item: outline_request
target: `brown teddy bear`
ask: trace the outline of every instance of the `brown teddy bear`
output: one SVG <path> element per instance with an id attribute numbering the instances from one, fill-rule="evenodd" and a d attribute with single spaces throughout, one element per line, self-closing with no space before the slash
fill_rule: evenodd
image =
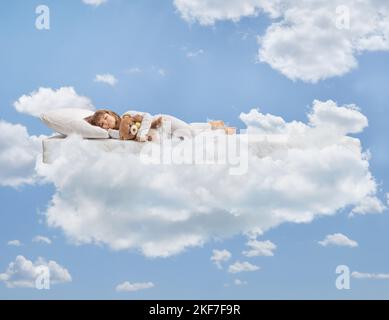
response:
<path id="1" fill-rule="evenodd" d="M 124 115 L 121 120 L 119 130 L 119 135 L 121 140 L 131 140 L 142 141 L 138 136 L 138 132 L 141 126 L 143 119 L 142 115 L 137 114 L 133 116 L 128 115 Z M 150 129 L 158 129 L 162 124 L 162 117 L 158 117 L 152 121 Z M 146 137 L 147 141 L 153 141 L 153 135 L 149 133 Z"/>

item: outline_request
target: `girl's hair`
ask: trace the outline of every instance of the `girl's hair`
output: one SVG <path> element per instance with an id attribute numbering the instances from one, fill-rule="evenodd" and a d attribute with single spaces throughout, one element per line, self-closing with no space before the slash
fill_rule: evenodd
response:
<path id="1" fill-rule="evenodd" d="M 97 110 L 93 115 L 86 118 L 85 119 L 86 121 L 92 125 L 96 126 L 100 126 L 98 124 L 101 118 L 106 114 L 108 114 L 114 117 L 115 119 L 115 128 L 113 129 L 119 130 L 121 119 L 121 117 L 116 113 L 110 110 L 106 109 L 99 109 L 101 110 Z"/>

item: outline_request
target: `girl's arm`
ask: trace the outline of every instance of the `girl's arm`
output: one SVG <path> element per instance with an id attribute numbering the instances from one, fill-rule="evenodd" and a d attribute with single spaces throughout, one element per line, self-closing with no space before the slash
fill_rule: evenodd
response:
<path id="1" fill-rule="evenodd" d="M 120 137 L 119 130 L 112 129 L 108 129 L 108 133 L 110 137 L 110 138 L 115 139 L 120 139 Z"/>

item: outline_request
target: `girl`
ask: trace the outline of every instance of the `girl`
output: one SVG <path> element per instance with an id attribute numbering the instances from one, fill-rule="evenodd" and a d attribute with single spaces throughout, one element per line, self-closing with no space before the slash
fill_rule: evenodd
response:
<path id="1" fill-rule="evenodd" d="M 92 116 L 85 118 L 85 120 L 92 125 L 98 126 L 107 130 L 111 138 L 126 140 L 136 140 L 140 142 L 151 141 L 150 129 L 156 129 L 164 125 L 167 127 L 170 125 L 169 131 L 170 133 L 170 137 L 175 136 L 182 140 L 187 139 L 191 137 L 191 129 L 189 124 L 181 120 L 169 115 L 159 115 L 153 116 L 146 112 L 130 111 L 127 112 L 121 117 L 113 111 L 105 109 L 97 110 Z M 135 134 L 131 134 L 131 127 L 126 126 L 126 124 L 134 122 L 135 123 L 139 121 L 138 119 L 141 119 Z M 132 118 L 133 121 L 128 121 L 128 117 Z"/>

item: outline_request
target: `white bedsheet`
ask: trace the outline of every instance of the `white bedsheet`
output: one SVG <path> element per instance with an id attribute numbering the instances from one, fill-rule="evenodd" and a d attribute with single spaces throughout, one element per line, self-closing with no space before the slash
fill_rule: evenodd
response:
<path id="1" fill-rule="evenodd" d="M 86 139 L 87 143 L 96 146 L 102 150 L 108 152 L 112 152 L 129 154 L 130 153 L 135 154 L 139 154 L 141 150 L 145 143 L 133 141 L 125 141 L 114 139 Z M 67 137 L 63 135 L 56 135 L 51 137 L 44 139 L 42 143 L 43 151 L 43 163 L 51 163 L 57 158 L 60 153 L 61 147 Z M 196 136 L 205 132 L 211 132 L 215 134 L 225 134 L 223 130 L 219 130 L 221 132 L 217 132 L 218 130 L 212 130 L 210 125 L 207 123 L 191 123 L 190 125 L 192 132 L 192 136 Z"/>
<path id="2" fill-rule="evenodd" d="M 87 142 L 96 146 L 102 150 L 108 152 L 127 153 L 131 153 L 136 154 L 140 152 L 143 145 L 142 143 L 134 141 L 127 141 L 112 139 L 87 139 Z M 47 138 L 42 141 L 43 153 L 43 163 L 51 163 L 57 158 L 60 153 L 61 147 L 64 142 L 66 138 L 65 136 L 58 135 Z"/>
<path id="3" fill-rule="evenodd" d="M 291 143 L 286 135 L 278 135 L 274 134 L 270 135 L 256 134 L 250 134 L 248 137 L 249 147 L 252 153 L 261 158 L 268 156 L 282 156 L 288 149 Z M 103 151 L 110 152 L 128 154 L 139 154 L 146 143 L 134 141 L 126 141 L 114 139 L 84 139 L 84 142 L 96 146 Z M 62 146 L 66 140 L 66 136 L 57 135 L 43 140 L 43 162 L 48 164 L 53 162 L 60 155 Z M 229 137 L 225 135 L 224 130 L 205 130 L 198 135 L 213 133 L 212 135 L 223 137 Z M 240 140 L 240 133 L 229 138 L 237 137 Z M 175 141 L 173 144 L 179 143 L 181 141 Z M 299 147 L 295 145 L 294 147 Z"/>

